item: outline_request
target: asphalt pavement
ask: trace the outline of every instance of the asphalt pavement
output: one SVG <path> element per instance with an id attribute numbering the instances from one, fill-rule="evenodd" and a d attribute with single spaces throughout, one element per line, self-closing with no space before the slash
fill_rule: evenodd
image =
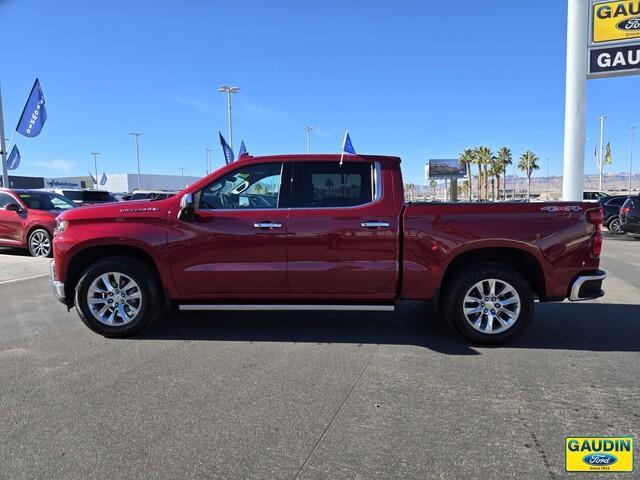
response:
<path id="1" fill-rule="evenodd" d="M 44 262 L 7 250 L 0 252 L 0 271 L 8 275 L 10 263 L 22 279 L 0 278 L 0 478 L 186 478 L 345 479 L 410 478 L 485 479 L 582 477 L 564 473 L 564 438 L 573 435 L 634 435 L 637 442 L 640 423 L 640 237 L 606 237 L 601 267 L 608 271 L 605 297 L 591 302 L 538 304 L 533 324 L 523 337 L 506 347 L 490 348 L 469 345 L 419 304 L 407 304 L 395 313 L 260 313 L 172 314 L 137 339 L 106 339 L 94 334 L 51 296 Z M 636 476 L 640 453 L 636 446 Z"/>

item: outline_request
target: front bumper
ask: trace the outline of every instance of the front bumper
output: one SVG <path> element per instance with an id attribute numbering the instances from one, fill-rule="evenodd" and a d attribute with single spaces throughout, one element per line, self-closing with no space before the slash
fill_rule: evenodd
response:
<path id="1" fill-rule="evenodd" d="M 54 297 L 62 303 L 66 305 L 65 287 L 64 283 L 56 280 L 55 275 L 55 267 L 53 259 L 50 263 L 50 279 Z"/>
<path id="2" fill-rule="evenodd" d="M 569 300 L 572 301 L 577 301 L 598 298 L 604 296 L 605 293 L 602 289 L 602 283 L 606 276 L 606 272 L 599 270 L 592 273 L 579 275 L 573 282 L 570 293 Z"/>

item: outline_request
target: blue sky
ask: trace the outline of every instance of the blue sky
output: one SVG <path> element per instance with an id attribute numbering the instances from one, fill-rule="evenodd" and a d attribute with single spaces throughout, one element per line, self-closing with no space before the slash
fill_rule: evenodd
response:
<path id="1" fill-rule="evenodd" d="M 401 155 L 406 180 L 424 184 L 423 165 L 428 158 L 455 158 L 464 147 L 484 144 L 496 149 L 505 144 L 517 155 L 529 148 L 550 164 L 552 173 L 561 174 L 563 129 L 566 4 L 565 0 L 415 1 L 252 1 L 88 1 L 0 0 L 0 74 L 8 136 L 14 127 L 35 77 L 39 77 L 46 97 L 48 120 L 41 136 L 31 139 L 15 136 L 24 161 L 15 174 L 53 176 L 86 173 L 92 166 L 90 151 L 101 151 L 99 171 L 135 171 L 135 150 L 131 131 L 143 131 L 140 143 L 143 173 L 176 173 L 184 166 L 186 175 L 204 174 L 207 146 L 214 149 L 214 165 L 223 165 L 223 156 L 216 136 L 219 129 L 226 136 L 226 99 L 215 89 L 222 84 L 239 85 L 243 90 L 234 97 L 234 144 L 244 139 L 252 155 L 305 152 L 304 124 L 319 127 L 312 134 L 313 152 L 337 152 L 346 127 L 358 152 Z M 608 171 L 624 171 L 628 168 L 629 124 L 640 124 L 635 98 L 640 77 L 591 80 L 588 86 L 586 172 L 596 172 L 592 153 L 599 134 L 597 115 L 608 114 L 606 138 L 612 142 L 613 164 Z"/>

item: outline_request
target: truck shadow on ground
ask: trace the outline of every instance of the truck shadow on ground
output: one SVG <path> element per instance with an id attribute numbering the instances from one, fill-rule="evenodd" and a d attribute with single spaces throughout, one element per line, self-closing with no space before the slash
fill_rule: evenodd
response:
<path id="1" fill-rule="evenodd" d="M 219 312 L 175 313 L 168 315 L 138 337 L 139 339 L 172 340 L 268 342 L 380 344 L 394 345 L 413 345 L 452 355 L 480 355 L 478 348 L 460 336 L 444 321 L 424 306 L 411 304 L 401 306 L 395 313 L 349 312 Z M 549 349 L 636 352 L 640 351 L 640 305 L 591 303 L 551 303 L 538 304 L 532 325 L 520 338 L 508 344 L 506 348 Z"/>

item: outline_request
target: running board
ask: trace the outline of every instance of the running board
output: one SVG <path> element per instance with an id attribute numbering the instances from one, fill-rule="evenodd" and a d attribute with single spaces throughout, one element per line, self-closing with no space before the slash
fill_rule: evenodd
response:
<path id="1" fill-rule="evenodd" d="M 229 304 L 225 305 L 221 304 L 182 304 L 178 307 L 180 311 L 395 311 L 395 305 L 329 305 L 325 304 L 315 305 L 293 304 Z"/>

